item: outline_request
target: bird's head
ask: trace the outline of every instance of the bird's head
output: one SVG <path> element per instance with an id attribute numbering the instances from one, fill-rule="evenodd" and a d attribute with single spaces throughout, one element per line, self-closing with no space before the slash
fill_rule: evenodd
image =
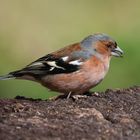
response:
<path id="1" fill-rule="evenodd" d="M 105 34 L 101 33 L 96 33 L 98 34 L 91 35 L 84 39 L 81 43 L 81 45 L 82 45 L 84 49 L 88 50 L 96 56 L 100 57 L 101 56 L 111 56 L 122 57 L 123 53 L 123 52 L 117 45 L 117 44 L 114 39 L 113 39 L 109 36 Z"/>

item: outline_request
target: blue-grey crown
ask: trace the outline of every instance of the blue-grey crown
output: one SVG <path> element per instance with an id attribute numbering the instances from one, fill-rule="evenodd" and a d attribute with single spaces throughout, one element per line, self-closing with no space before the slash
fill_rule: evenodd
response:
<path id="1" fill-rule="evenodd" d="M 92 45 L 98 41 L 110 41 L 114 42 L 114 41 L 111 37 L 106 34 L 102 33 L 97 33 L 99 34 L 94 34 L 87 37 L 81 41 L 81 45 L 85 48 L 88 48 L 92 46 Z"/>

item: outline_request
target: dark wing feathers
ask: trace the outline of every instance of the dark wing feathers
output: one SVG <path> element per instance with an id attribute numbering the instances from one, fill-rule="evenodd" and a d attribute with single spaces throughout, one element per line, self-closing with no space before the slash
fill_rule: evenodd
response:
<path id="1" fill-rule="evenodd" d="M 67 61 L 64 61 L 61 56 L 58 58 L 51 54 L 45 56 L 41 58 L 40 58 L 32 63 L 28 65 L 24 68 L 18 71 L 13 72 L 9 73 L 13 75 L 16 77 L 20 77 L 25 75 L 29 75 L 33 76 L 37 78 L 41 78 L 43 76 L 48 74 L 49 75 L 54 74 L 69 73 L 79 70 L 79 65 L 75 64 L 71 64 Z"/>

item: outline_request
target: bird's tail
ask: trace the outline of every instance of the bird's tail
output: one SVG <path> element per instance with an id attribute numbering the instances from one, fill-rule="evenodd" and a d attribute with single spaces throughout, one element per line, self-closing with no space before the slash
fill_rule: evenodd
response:
<path id="1" fill-rule="evenodd" d="M 27 74 L 28 76 L 28 73 L 31 74 L 29 73 L 30 71 L 29 72 L 25 70 L 23 69 L 15 71 L 9 73 L 9 74 L 1 76 L 0 75 L 0 80 L 4 80 L 17 79 L 25 79 L 23 78 L 21 77 Z"/>
<path id="2" fill-rule="evenodd" d="M 0 76 L 0 80 L 6 80 L 15 79 L 16 77 L 15 76 L 11 74 L 6 74 L 8 75 Z"/>

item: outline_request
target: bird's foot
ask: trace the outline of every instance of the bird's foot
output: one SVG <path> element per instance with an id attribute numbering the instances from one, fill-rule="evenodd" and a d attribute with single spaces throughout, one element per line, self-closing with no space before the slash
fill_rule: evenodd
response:
<path id="1" fill-rule="evenodd" d="M 87 98 L 87 95 L 74 95 L 70 97 L 75 101 L 76 100 L 83 99 Z"/>
<path id="2" fill-rule="evenodd" d="M 69 94 L 65 94 L 53 97 L 49 98 L 51 100 L 66 99 L 70 99 L 70 98 L 75 101 L 76 100 L 83 98 L 86 98 L 88 96 L 86 95 L 72 95 L 71 92 Z"/>
<path id="3" fill-rule="evenodd" d="M 92 96 L 92 93 L 89 91 L 86 92 L 81 95 L 74 95 L 70 97 L 74 100 L 76 100 L 86 98 L 89 96 Z"/>
<path id="4" fill-rule="evenodd" d="M 92 95 L 97 97 L 101 97 L 100 96 L 98 92 L 93 92 Z"/>
<path id="5" fill-rule="evenodd" d="M 94 96 L 99 97 L 99 93 L 97 92 L 91 93 L 93 92 L 88 91 L 88 92 L 83 93 L 85 94 L 79 95 L 72 95 L 70 91 L 69 94 L 65 94 L 53 97 L 49 98 L 51 100 L 66 99 L 69 99 L 70 98 L 74 100 L 74 101 L 80 99 L 87 98 L 89 96 Z"/>

